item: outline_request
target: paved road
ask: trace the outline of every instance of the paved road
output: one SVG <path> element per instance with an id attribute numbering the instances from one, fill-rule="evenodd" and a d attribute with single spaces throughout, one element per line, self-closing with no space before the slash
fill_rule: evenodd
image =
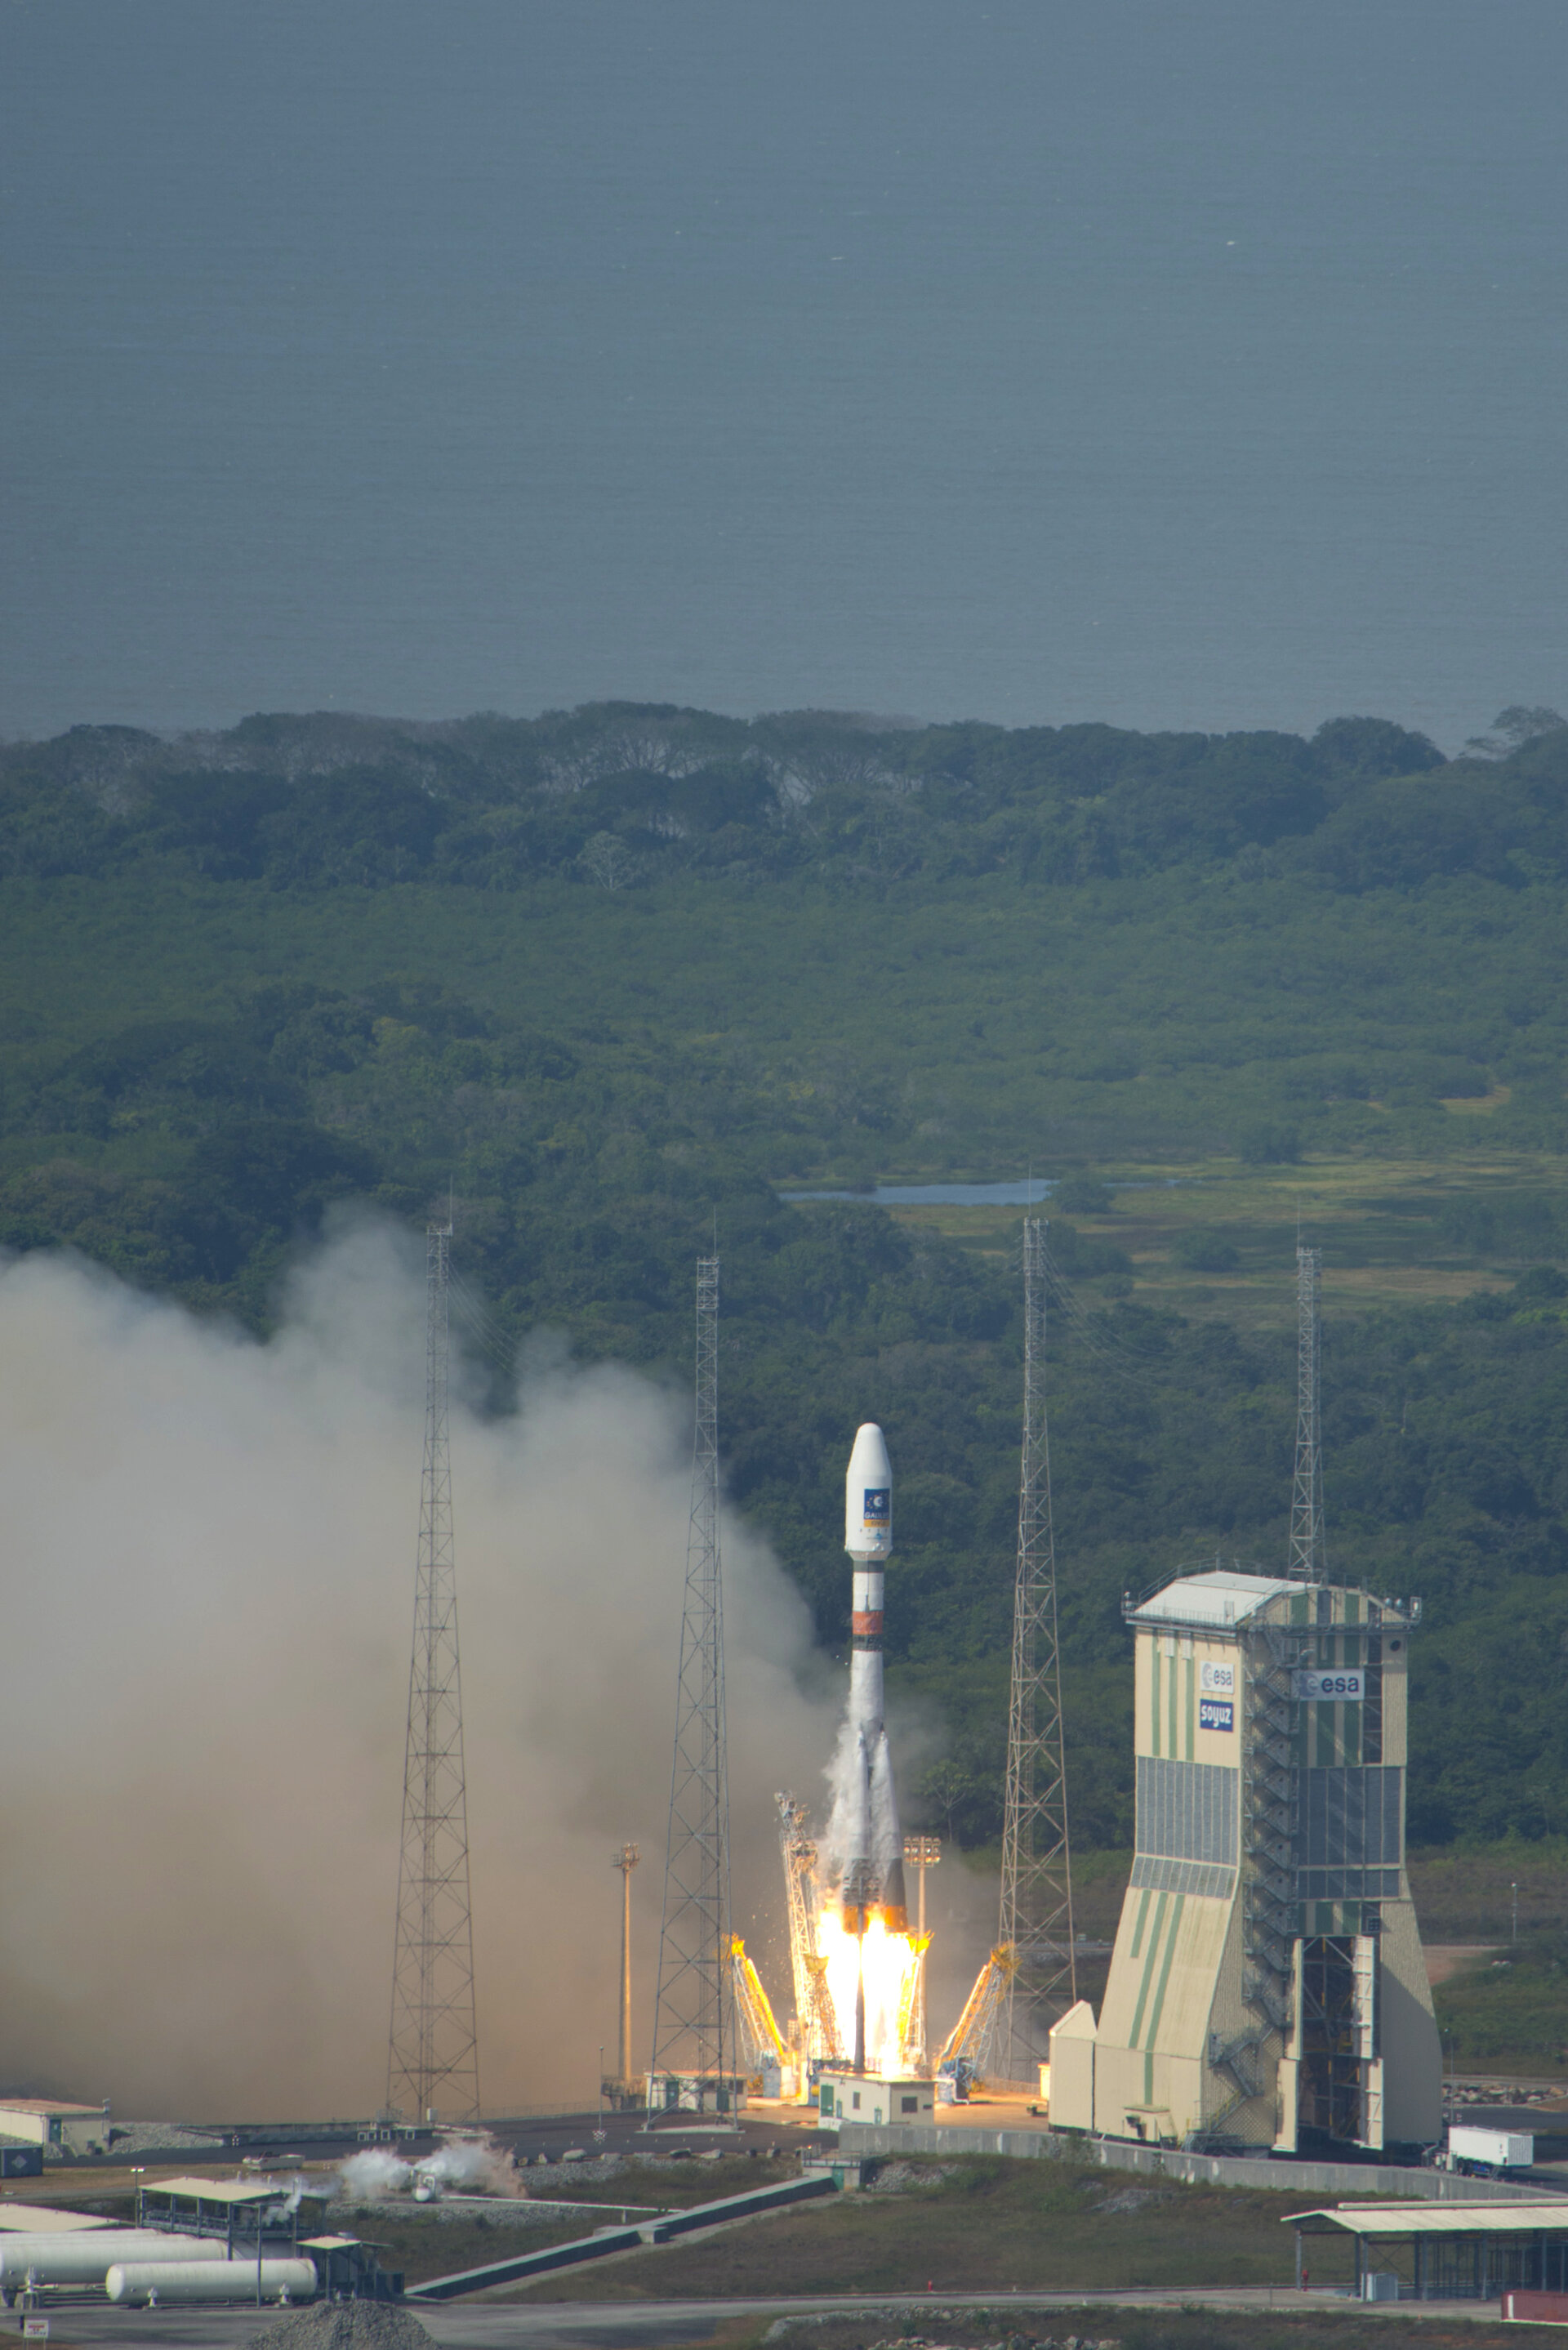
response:
<path id="1" fill-rule="evenodd" d="M 1153 2289 L 1052 2293 L 896 2295 L 578 2304 L 472 2303 L 418 2308 L 418 2317 L 441 2350 L 666 2350 L 709 2342 L 721 2324 L 732 2319 L 822 2312 L 877 2313 L 935 2307 L 1037 2312 L 1204 2306 L 1231 2310 L 1345 2308 L 1344 2293 L 1315 2292 L 1304 2295 L 1281 2285 L 1275 2288 Z M 277 2312 L 132 2311 L 83 2306 L 56 2311 L 53 2333 L 59 2342 L 97 2350 L 240 2350 L 277 2316 Z M 1498 2303 L 1368 2304 L 1362 2315 L 1499 2323 Z"/>

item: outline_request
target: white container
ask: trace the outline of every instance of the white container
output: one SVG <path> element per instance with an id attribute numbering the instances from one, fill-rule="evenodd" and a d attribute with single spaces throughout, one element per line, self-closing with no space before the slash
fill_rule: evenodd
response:
<path id="1" fill-rule="evenodd" d="M 1449 2132 L 1449 2153 L 1453 2159 L 1489 2165 L 1499 2168 L 1531 2168 L 1535 2160 L 1533 2134 L 1511 2132 L 1469 2126 L 1453 2126 Z"/>
<path id="2" fill-rule="evenodd" d="M 1399 2282 L 1397 2272 L 1373 2271 L 1366 2273 L 1363 2279 L 1363 2298 L 1365 2302 L 1376 2303 L 1397 2302 L 1399 2295 Z"/>
<path id="3" fill-rule="evenodd" d="M 120 2263 L 109 2268 L 106 2280 L 107 2297 L 118 2305 L 140 2306 L 199 2303 L 298 2303 L 312 2301 L 317 2290 L 317 2269 L 309 2259 L 264 2258 L 258 2270 L 257 2262 L 224 2258 L 215 2262 L 154 2262 Z"/>
<path id="4" fill-rule="evenodd" d="M 10 2294 L 32 2285 L 102 2284 L 109 2268 L 128 2261 L 208 2263 L 227 2259 L 225 2241 L 147 2230 L 108 2229 L 0 2236 L 0 2290 Z"/>

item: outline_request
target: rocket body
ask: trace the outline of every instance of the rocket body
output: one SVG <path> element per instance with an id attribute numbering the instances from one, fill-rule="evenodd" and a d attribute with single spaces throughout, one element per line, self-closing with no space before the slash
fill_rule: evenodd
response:
<path id="1" fill-rule="evenodd" d="M 852 1644 L 849 1721 L 854 1736 L 854 1768 L 857 1775 L 849 1809 L 852 1828 L 842 1893 L 846 1923 L 877 1913 L 892 1931 L 903 1931 L 907 1925 L 901 1838 L 884 1715 L 882 1645 L 885 1563 L 892 1549 L 891 1471 L 883 1431 L 869 1422 L 858 1430 L 846 1479 L 846 1546 L 852 1562 Z"/>

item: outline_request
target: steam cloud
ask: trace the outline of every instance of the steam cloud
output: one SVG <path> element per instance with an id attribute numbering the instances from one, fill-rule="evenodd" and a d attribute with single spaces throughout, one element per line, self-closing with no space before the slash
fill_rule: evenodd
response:
<path id="1" fill-rule="evenodd" d="M 383 2148 L 367 2148 L 345 2159 L 338 2168 L 343 2186 L 350 2196 L 369 2200 L 411 2189 L 421 2178 L 429 2180 L 439 2189 L 478 2189 L 501 2194 L 516 2192 L 516 2163 L 512 2152 L 497 2147 L 488 2135 L 476 2133 L 453 2138 L 415 2165 Z"/>
<path id="2" fill-rule="evenodd" d="M 408 2189 L 413 2178 L 412 2164 L 382 2148 L 366 2148 L 345 2159 L 339 2166 L 339 2175 L 345 2189 L 352 2198 L 369 2200 Z"/>
<path id="3" fill-rule="evenodd" d="M 0 1840 L 7 1897 L 0 1914 L 0 2084 L 188 2119 L 367 2114 L 383 2097 L 422 1410 L 423 1258 L 385 1227 L 344 1228 L 295 1275 L 280 1331 L 265 1345 L 139 1295 L 74 1261 L 35 1255 L 0 1266 L 0 1526 L 5 1527 L 6 1702 L 0 1713 Z M 680 1402 L 617 1368 L 580 1370 L 543 1347 L 524 1372 L 517 1419 L 483 1422 L 454 1395 L 452 1447 L 483 2095 L 487 2113 L 597 2095 L 599 2052 L 615 2065 L 619 1890 L 611 1848 L 633 1836 L 644 1854 L 633 1880 L 638 2033 L 649 2031 L 668 1796 L 675 1654 L 688 1522 L 690 1422 Z M 789 1974 L 772 1790 L 817 1794 L 838 1715 L 836 1676 L 813 1676 L 807 1610 L 759 1538 L 731 1515 L 723 1525 L 735 1920 L 784 2010 Z"/>

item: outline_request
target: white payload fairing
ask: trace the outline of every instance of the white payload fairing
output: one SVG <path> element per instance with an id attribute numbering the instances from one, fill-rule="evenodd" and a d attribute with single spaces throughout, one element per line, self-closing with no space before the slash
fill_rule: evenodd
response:
<path id="1" fill-rule="evenodd" d="M 907 1924 L 901 1837 L 884 1714 L 882 1644 L 885 1564 L 892 1549 L 891 1468 L 882 1430 L 872 1422 L 858 1429 L 848 1466 L 846 1494 L 846 1544 L 853 1569 L 851 1676 L 848 1721 L 853 1745 L 848 1835 L 840 1898 L 846 1923 L 861 1931 L 869 1914 L 880 1914 L 890 1930 L 902 1932 Z"/>

